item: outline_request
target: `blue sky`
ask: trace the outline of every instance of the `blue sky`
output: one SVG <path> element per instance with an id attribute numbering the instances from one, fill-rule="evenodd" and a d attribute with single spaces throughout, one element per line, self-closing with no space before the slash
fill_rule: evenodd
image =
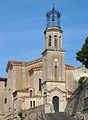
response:
<path id="1" fill-rule="evenodd" d="M 76 55 L 76 52 L 81 49 L 82 44 L 84 43 L 85 39 L 88 35 L 88 0 L 82 1 L 84 0 L 0 0 L 0 76 L 5 77 L 6 77 L 6 69 L 7 63 L 9 60 L 26 61 L 30 61 L 34 59 L 42 57 L 41 56 L 41 54 L 44 49 L 44 38 L 43 31 L 45 30 L 46 26 L 46 19 L 45 15 L 48 11 L 52 9 L 52 4 L 55 3 L 55 7 L 61 14 L 61 27 L 64 32 L 63 33 L 63 47 L 66 51 L 65 63 L 67 63 L 75 66 L 76 67 L 80 65 L 80 63 L 75 59 Z"/>

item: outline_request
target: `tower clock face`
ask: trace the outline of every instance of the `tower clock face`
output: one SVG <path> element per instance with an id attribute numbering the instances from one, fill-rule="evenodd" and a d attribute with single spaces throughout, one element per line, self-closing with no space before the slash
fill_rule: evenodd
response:
<path id="1" fill-rule="evenodd" d="M 54 62 L 57 63 L 58 61 L 58 59 L 56 58 L 54 58 Z"/>

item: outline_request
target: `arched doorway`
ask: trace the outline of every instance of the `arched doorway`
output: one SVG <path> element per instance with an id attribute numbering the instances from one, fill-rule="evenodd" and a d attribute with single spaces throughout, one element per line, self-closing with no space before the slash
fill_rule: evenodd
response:
<path id="1" fill-rule="evenodd" d="M 55 96 L 54 96 L 52 100 L 53 105 L 55 112 L 59 112 L 59 97 Z"/>

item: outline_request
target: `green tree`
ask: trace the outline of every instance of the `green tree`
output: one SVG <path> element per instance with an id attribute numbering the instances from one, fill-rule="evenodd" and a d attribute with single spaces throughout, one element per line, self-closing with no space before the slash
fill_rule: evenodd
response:
<path id="1" fill-rule="evenodd" d="M 84 44 L 82 46 L 81 50 L 76 53 L 77 57 L 76 55 L 76 60 L 80 61 L 87 69 L 88 67 L 88 37 L 87 37 Z"/>
<path id="2" fill-rule="evenodd" d="M 83 76 L 82 78 L 81 76 L 78 82 L 79 85 L 83 85 L 82 84 L 85 80 L 87 77 Z"/>

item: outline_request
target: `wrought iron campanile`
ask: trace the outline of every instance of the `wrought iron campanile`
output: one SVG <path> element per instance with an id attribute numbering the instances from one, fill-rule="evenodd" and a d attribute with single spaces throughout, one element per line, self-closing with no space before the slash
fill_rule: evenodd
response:
<path id="1" fill-rule="evenodd" d="M 52 10 L 46 13 L 48 14 L 46 15 L 47 21 L 47 27 L 52 26 L 56 26 L 60 28 L 60 16 L 61 16 L 58 10 L 57 12 L 54 7 L 54 5 L 52 9 Z"/>

